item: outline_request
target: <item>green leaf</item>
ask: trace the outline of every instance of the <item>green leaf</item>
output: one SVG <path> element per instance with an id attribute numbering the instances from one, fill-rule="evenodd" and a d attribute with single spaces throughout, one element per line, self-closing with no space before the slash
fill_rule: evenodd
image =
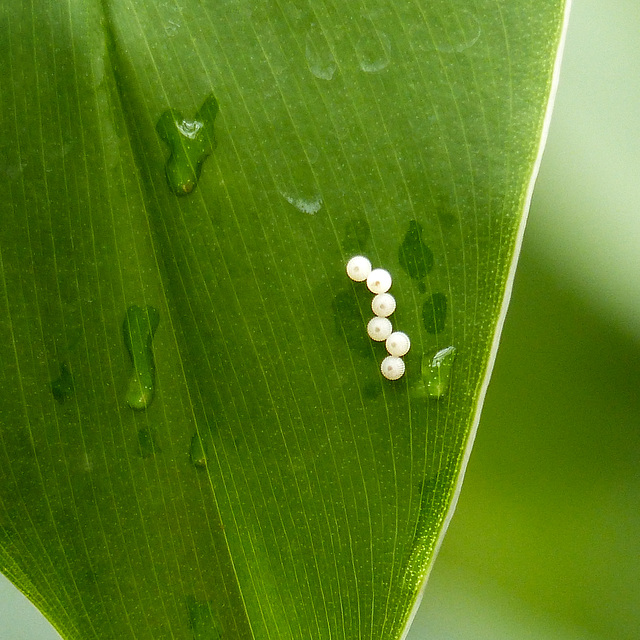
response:
<path id="1" fill-rule="evenodd" d="M 0 144 L 5 190 L 0 206 L 0 569 L 35 602 L 66 639 L 397 638 L 402 635 L 453 507 L 473 436 L 502 317 L 543 131 L 565 11 L 564 1 L 323 2 L 283 2 L 110 0 L 61 3 L 35 0 L 0 8 Z M 393 274 L 394 325 L 412 338 L 403 378 L 389 382 L 379 372 L 385 348 L 365 335 L 372 294 L 345 276 L 346 260 L 358 252 Z M 456 356 L 442 370 L 435 355 L 451 346 Z"/>

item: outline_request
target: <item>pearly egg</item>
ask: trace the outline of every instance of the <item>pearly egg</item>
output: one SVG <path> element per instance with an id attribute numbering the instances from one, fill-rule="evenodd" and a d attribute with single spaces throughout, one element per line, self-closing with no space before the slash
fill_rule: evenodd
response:
<path id="1" fill-rule="evenodd" d="M 371 271 L 366 279 L 367 281 L 367 286 L 371 292 L 376 294 L 385 293 L 390 289 L 392 282 L 391 274 L 385 269 L 378 268 Z"/>
<path id="2" fill-rule="evenodd" d="M 374 296 L 371 305 L 373 311 L 376 316 L 387 317 L 395 311 L 396 307 L 396 302 L 394 297 L 388 293 L 381 293 Z"/>
<path id="3" fill-rule="evenodd" d="M 397 380 L 402 377 L 405 371 L 405 363 L 401 357 L 391 355 L 384 358 L 381 364 L 381 371 L 384 377 L 390 380 Z"/>
<path id="4" fill-rule="evenodd" d="M 399 357 L 404 355 L 410 350 L 410 339 L 408 335 L 403 332 L 397 331 L 391 334 L 386 340 L 386 347 L 388 352 L 393 356 Z"/>
<path id="5" fill-rule="evenodd" d="M 381 342 L 386 340 L 392 334 L 392 324 L 388 319 L 376 316 L 369 321 L 367 327 L 367 332 L 371 339 Z"/>
<path id="6" fill-rule="evenodd" d="M 349 277 L 353 280 L 358 282 L 365 281 L 371 272 L 371 263 L 365 256 L 354 256 L 347 262 L 346 270 Z"/>

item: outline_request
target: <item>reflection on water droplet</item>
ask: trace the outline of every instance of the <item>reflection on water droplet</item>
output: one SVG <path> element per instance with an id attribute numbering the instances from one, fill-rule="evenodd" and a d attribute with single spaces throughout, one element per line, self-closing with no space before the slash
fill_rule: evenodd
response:
<path id="1" fill-rule="evenodd" d="M 359 38 L 356 44 L 356 52 L 361 70 L 367 73 L 375 73 L 380 71 L 389 66 L 391 50 L 391 42 L 387 34 L 371 27 L 366 29 L 365 33 Z"/>
<path id="2" fill-rule="evenodd" d="M 423 303 L 423 321 L 425 328 L 429 333 L 436 334 L 440 332 L 444 329 L 447 309 L 447 299 L 444 293 L 436 292 L 428 299 Z"/>
<path id="3" fill-rule="evenodd" d="M 125 345 L 132 359 L 133 368 L 126 396 L 127 404 L 133 409 L 141 410 L 147 408 L 153 399 L 155 388 L 155 367 L 152 346 L 152 340 L 159 323 L 159 312 L 152 306 L 141 307 L 133 305 L 128 308 L 123 325 L 123 334 Z"/>
<path id="4" fill-rule="evenodd" d="M 451 346 L 439 351 L 432 357 L 424 355 L 422 362 L 421 382 L 414 388 L 412 393 L 416 397 L 429 397 L 437 399 L 441 398 L 449 388 L 450 384 L 452 368 L 457 354 L 455 347 Z"/>
<path id="5" fill-rule="evenodd" d="M 303 197 L 280 191 L 281 195 L 292 205 L 302 212 L 312 215 L 316 214 L 321 209 L 323 202 L 322 198 L 319 194 L 308 198 Z"/>
<path id="6" fill-rule="evenodd" d="M 319 26 L 313 25 L 306 35 L 306 44 L 305 51 L 307 63 L 310 71 L 316 78 L 328 81 L 332 79 L 337 68 L 337 64 L 327 41 L 322 31 Z"/>
<path id="7" fill-rule="evenodd" d="M 51 382 L 51 390 L 54 397 L 58 402 L 62 404 L 73 395 L 74 390 L 73 379 L 70 371 L 68 367 L 65 363 L 60 363 L 60 376 Z"/>

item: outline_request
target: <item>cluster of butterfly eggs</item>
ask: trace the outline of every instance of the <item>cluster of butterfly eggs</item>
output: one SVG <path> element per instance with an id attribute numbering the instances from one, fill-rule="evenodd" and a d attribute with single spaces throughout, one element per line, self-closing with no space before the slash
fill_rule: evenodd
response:
<path id="1" fill-rule="evenodd" d="M 395 311 L 396 305 L 395 298 L 388 292 L 392 283 L 392 276 L 387 270 L 379 268 L 373 269 L 370 261 L 365 256 L 355 256 L 349 260 L 346 267 L 347 275 L 356 282 L 366 281 L 368 289 L 375 294 L 371 306 L 375 316 L 368 322 L 367 332 L 371 339 L 379 342 L 384 341 L 388 352 L 390 355 L 384 358 L 381 364 L 381 371 L 384 377 L 390 380 L 396 380 L 402 377 L 405 371 L 405 364 L 402 358 L 410 349 L 410 340 L 407 334 L 394 330 L 388 317 Z"/>

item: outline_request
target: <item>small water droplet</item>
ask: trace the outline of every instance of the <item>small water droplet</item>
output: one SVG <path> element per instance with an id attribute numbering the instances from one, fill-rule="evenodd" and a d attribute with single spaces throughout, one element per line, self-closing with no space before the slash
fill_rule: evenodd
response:
<path id="1" fill-rule="evenodd" d="M 305 51 L 307 63 L 310 71 L 316 78 L 328 81 L 332 79 L 337 69 L 337 64 L 322 29 L 318 25 L 313 25 L 306 35 L 305 41 Z"/>
<path id="2" fill-rule="evenodd" d="M 292 205 L 302 212 L 307 214 L 314 215 L 321 209 L 323 202 L 322 198 L 319 194 L 309 197 L 305 197 L 288 193 L 281 191 L 281 195 Z"/>
<path id="3" fill-rule="evenodd" d="M 310 143 L 305 146 L 306 153 L 309 163 L 314 164 L 319 160 L 320 153 L 317 147 Z"/>
<path id="4" fill-rule="evenodd" d="M 416 397 L 429 397 L 437 399 L 441 398 L 449 388 L 450 384 L 452 369 L 457 353 L 455 347 L 451 346 L 439 351 L 433 356 L 424 355 L 422 361 L 421 382 L 414 388 L 412 393 Z"/>
<path id="5" fill-rule="evenodd" d="M 208 433 L 200 432 L 196 432 L 192 438 L 190 446 L 190 459 L 193 465 L 197 468 L 206 468 L 210 453 L 210 437 Z"/>
<path id="6" fill-rule="evenodd" d="M 413 220 L 409 222 L 409 226 L 404 238 L 399 248 L 398 255 L 399 263 L 402 269 L 413 279 L 419 281 L 423 280 L 433 267 L 434 263 L 433 251 L 422 241 L 422 226 L 417 221 Z"/>
<path id="7" fill-rule="evenodd" d="M 51 382 L 51 390 L 54 397 L 58 402 L 62 404 L 73 395 L 74 389 L 73 379 L 70 371 L 66 363 L 60 363 L 60 376 Z"/>
<path id="8" fill-rule="evenodd" d="M 390 64 L 391 42 L 388 35 L 384 32 L 376 29 L 371 26 L 366 28 L 364 33 L 358 40 L 356 44 L 356 52 L 359 64 L 361 70 L 367 73 L 376 73 L 386 68 Z"/>
<path id="9" fill-rule="evenodd" d="M 155 366 L 152 348 L 152 340 L 159 323 L 159 312 L 152 306 L 141 307 L 133 305 L 128 308 L 123 325 L 123 334 L 125 345 L 132 359 L 133 368 L 126 396 L 127 404 L 133 409 L 141 410 L 147 408 L 152 402 L 155 390 Z"/>
<path id="10" fill-rule="evenodd" d="M 156 125 L 156 130 L 160 138 L 169 146 L 171 153 L 165 165 L 165 172 L 168 183 L 172 191 L 178 196 L 190 194 L 198 183 L 204 161 L 215 150 L 214 122 L 218 112 L 218 103 L 214 96 L 210 94 L 195 115 L 194 120 L 187 120 L 178 110 L 170 109 L 162 114 Z"/>
<path id="11" fill-rule="evenodd" d="M 460 53 L 473 46 L 481 36 L 481 26 L 475 14 L 459 5 L 439 2 L 430 5 L 425 12 L 424 21 L 417 22 L 410 26 L 409 29 L 413 51 L 428 50 L 436 50 L 442 53 Z"/>
<path id="12" fill-rule="evenodd" d="M 447 300 L 446 295 L 440 292 L 436 292 L 425 301 L 423 305 L 423 321 L 425 328 L 429 333 L 436 334 L 441 332 L 444 328 L 446 319 L 447 307 Z"/>
<path id="13" fill-rule="evenodd" d="M 181 25 L 173 20 L 169 20 L 165 25 L 165 32 L 169 37 L 173 37 L 177 34 L 179 29 Z"/>

